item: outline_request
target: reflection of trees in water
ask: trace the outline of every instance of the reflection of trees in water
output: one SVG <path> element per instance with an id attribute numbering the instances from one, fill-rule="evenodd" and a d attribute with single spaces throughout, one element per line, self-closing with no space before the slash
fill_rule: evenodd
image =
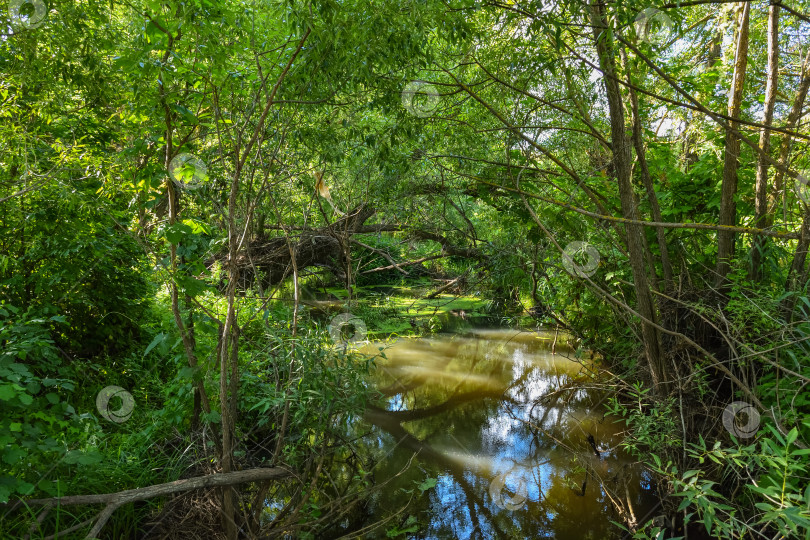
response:
<path id="1" fill-rule="evenodd" d="M 599 521 L 605 512 L 610 512 L 616 520 L 636 524 L 635 508 L 640 508 L 645 506 L 644 493 L 639 489 L 630 489 L 631 484 L 634 488 L 641 485 L 638 469 L 629 466 L 629 462 L 624 459 L 603 459 L 597 447 L 597 439 L 592 432 L 599 434 L 600 425 L 604 427 L 602 435 L 616 445 L 616 427 L 609 422 L 605 425 L 605 416 L 598 419 L 593 416 L 595 406 L 599 404 L 594 393 L 582 390 L 585 380 L 573 378 L 559 384 L 556 390 L 548 393 L 530 408 L 528 415 L 515 414 L 515 409 L 507 409 L 511 417 L 525 425 L 532 434 L 532 446 L 558 449 L 557 470 L 564 473 L 555 473 L 548 494 L 549 507 L 556 507 L 557 514 L 571 513 L 574 508 L 579 509 L 575 514 L 584 514 L 582 507 L 592 510 L 593 521 Z M 565 537 L 568 521 L 560 520 L 555 530 L 558 537 Z M 576 538 L 581 532 L 572 521 L 571 535 Z M 535 406 L 542 402 L 542 413 L 535 416 Z M 552 412 L 557 414 L 552 425 L 548 417 Z M 572 494 L 582 499 L 571 498 Z M 605 534 L 616 531 L 605 530 Z"/>
<path id="2" fill-rule="evenodd" d="M 386 398 L 397 395 L 405 410 L 389 411 L 374 406 L 367 408 L 366 419 L 392 437 L 399 448 L 379 466 L 378 478 L 384 479 L 416 452 L 420 466 L 403 474 L 398 486 L 412 487 L 427 475 L 441 477 L 435 489 L 416 503 L 419 508 L 411 509 L 424 522 L 430 519 L 430 534 L 443 538 L 498 538 L 502 537 L 609 538 L 617 532 L 606 518 L 622 520 L 612 509 L 625 507 L 624 498 L 635 508 L 642 506 L 644 494 L 633 488 L 623 495 L 627 485 L 639 486 L 639 477 L 617 458 L 598 459 L 585 436 L 597 421 L 584 415 L 579 421 L 570 413 L 587 411 L 597 402 L 594 394 L 582 390 L 583 379 L 572 372 L 556 371 L 533 364 L 538 348 L 524 342 L 492 345 L 483 339 L 411 344 L 405 360 L 393 358 L 393 367 L 381 374 L 397 379 L 383 387 Z M 494 458 L 526 469 L 532 496 L 522 508 L 512 511 L 497 508 L 489 495 L 489 484 L 497 474 Z M 375 514 L 381 518 L 387 510 L 399 509 L 397 493 L 388 490 L 377 499 Z M 409 368 L 428 364 L 431 377 Z M 508 435 L 493 433 L 483 441 L 493 423 Z M 539 381 L 547 390 L 539 399 L 534 395 Z"/>
<path id="3" fill-rule="evenodd" d="M 482 512 L 485 518 L 491 522 L 493 518 L 489 507 L 481 497 L 487 490 L 475 489 L 471 484 L 480 478 L 475 475 L 470 478 L 466 477 L 464 468 L 455 460 L 435 448 L 430 444 L 419 439 L 407 431 L 392 413 L 378 408 L 369 408 L 366 414 L 367 420 L 384 430 L 394 438 L 399 446 L 417 454 L 422 464 L 431 464 L 438 467 L 438 469 L 450 472 L 464 496 L 464 501 L 454 500 L 457 509 L 462 502 L 468 509 L 471 521 L 476 523 L 479 529 L 483 526 L 477 513 Z M 445 524 L 447 520 L 441 520 L 441 525 Z"/>

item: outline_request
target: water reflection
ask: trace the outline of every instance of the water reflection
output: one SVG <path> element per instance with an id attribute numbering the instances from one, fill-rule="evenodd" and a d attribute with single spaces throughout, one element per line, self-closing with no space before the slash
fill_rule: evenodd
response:
<path id="1" fill-rule="evenodd" d="M 621 425 L 606 417 L 601 402 L 606 396 L 596 389 L 594 368 L 574 360 L 569 351 L 557 344 L 557 354 L 550 353 L 553 334 L 492 330 L 481 330 L 466 334 L 425 339 L 403 339 L 386 349 L 384 358 L 380 358 L 373 382 L 383 395 L 385 407 L 369 406 L 365 418 L 379 432 L 381 446 L 375 481 L 389 483 L 373 502 L 372 514 L 377 520 L 399 511 L 412 496 L 407 493 L 427 476 L 437 478 L 437 485 L 420 498 L 409 511 L 420 519 L 418 538 L 527 538 L 590 539 L 621 538 L 621 531 L 609 522 L 643 517 L 655 501 L 631 459 L 618 449 Z M 416 452 L 415 466 L 407 467 Z M 376 351 L 380 344 L 372 344 L 369 350 Z"/>

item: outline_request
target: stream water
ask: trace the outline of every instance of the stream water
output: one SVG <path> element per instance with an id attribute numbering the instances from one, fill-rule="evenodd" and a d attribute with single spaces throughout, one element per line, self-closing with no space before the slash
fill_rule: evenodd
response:
<path id="1" fill-rule="evenodd" d="M 598 539 L 621 538 L 623 533 L 610 520 L 622 521 L 617 508 L 644 521 L 657 502 L 645 473 L 619 447 L 622 425 L 605 413 L 605 393 L 595 387 L 594 371 L 589 362 L 575 360 L 569 347 L 558 342 L 552 354 L 554 334 L 505 330 L 476 330 L 462 334 L 416 339 L 402 339 L 386 348 L 371 381 L 384 396 L 386 407 L 369 407 L 365 417 L 374 432 L 379 462 L 375 470 L 375 482 L 386 485 L 371 504 L 372 519 L 377 520 L 398 512 L 411 500 L 412 506 L 389 524 L 404 528 L 409 513 L 417 517 L 417 530 L 407 538 L 521 538 Z M 437 479 L 435 486 L 421 494 L 417 486 L 427 478 Z M 370 352 L 383 345 L 370 344 Z"/>

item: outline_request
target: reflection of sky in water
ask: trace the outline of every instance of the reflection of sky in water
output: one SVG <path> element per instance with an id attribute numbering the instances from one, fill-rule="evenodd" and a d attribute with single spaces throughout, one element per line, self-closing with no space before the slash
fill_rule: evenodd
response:
<path id="1" fill-rule="evenodd" d="M 388 410 L 395 411 L 406 410 L 406 405 L 402 395 L 398 394 L 389 399 L 388 404 Z"/>
<path id="2" fill-rule="evenodd" d="M 599 478 L 627 481 L 637 516 L 653 502 L 643 490 L 651 488 L 649 476 L 642 477 L 616 449 L 597 459 L 587 442 L 587 434 L 593 434 L 602 450 L 618 445 L 621 426 L 604 419 L 597 395 L 576 387 L 577 380 L 590 381 L 583 366 L 549 350 L 552 336 L 501 331 L 478 331 L 471 337 L 400 340 L 378 363 L 385 367 L 379 371 L 378 389 L 390 388 L 386 403 L 392 421 L 414 437 L 409 448 L 406 443 L 389 454 L 377 475 L 380 482 L 392 479 L 392 488 L 380 497 L 378 508 L 373 509 L 377 520 L 402 507 L 403 499 L 395 496 L 398 486 L 407 489 L 429 476 L 438 479 L 436 486 L 421 498 L 412 510 L 421 523 L 418 538 L 540 538 L 609 538 L 619 532 L 608 521 L 620 519 L 611 508 Z M 418 465 L 411 474 L 399 473 L 418 449 Z M 419 418 L 396 417 L 396 412 L 421 411 Z M 502 496 L 499 507 L 490 491 L 497 478 L 495 492 Z M 390 437 L 382 436 L 390 450 L 396 442 Z M 505 502 L 515 501 L 514 509 L 503 508 Z M 558 342 L 558 352 L 569 352 Z M 607 489 L 616 489 L 608 480 Z M 583 480 L 588 486 L 582 493 Z"/>
<path id="3" fill-rule="evenodd" d="M 455 479 L 452 475 L 439 475 L 433 496 L 439 500 L 442 506 L 455 508 L 459 513 L 453 523 L 455 532 L 458 538 L 469 538 L 472 534 L 472 522 L 470 514 L 465 504 L 464 497 L 459 495 Z M 447 516 L 442 513 L 436 513 L 433 519 L 435 528 L 439 528 L 442 522 Z"/>

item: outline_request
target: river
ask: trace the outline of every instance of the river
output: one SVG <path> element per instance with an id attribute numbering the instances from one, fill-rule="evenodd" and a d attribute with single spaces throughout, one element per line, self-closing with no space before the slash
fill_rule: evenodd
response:
<path id="1" fill-rule="evenodd" d="M 407 538 L 518 538 L 595 539 L 622 538 L 624 533 L 611 522 L 632 516 L 644 522 L 654 512 L 656 499 L 648 476 L 620 446 L 623 425 L 605 413 L 606 393 L 593 362 L 576 359 L 568 345 L 556 342 L 554 333 L 480 329 L 454 335 L 398 340 L 392 344 L 370 343 L 365 350 L 373 353 L 383 346 L 383 357 L 378 358 L 371 383 L 381 392 L 383 406 L 370 406 L 364 418 L 372 431 L 377 463 L 374 469 L 375 484 L 382 487 L 371 501 L 371 522 L 394 516 L 385 526 L 411 531 Z"/>

